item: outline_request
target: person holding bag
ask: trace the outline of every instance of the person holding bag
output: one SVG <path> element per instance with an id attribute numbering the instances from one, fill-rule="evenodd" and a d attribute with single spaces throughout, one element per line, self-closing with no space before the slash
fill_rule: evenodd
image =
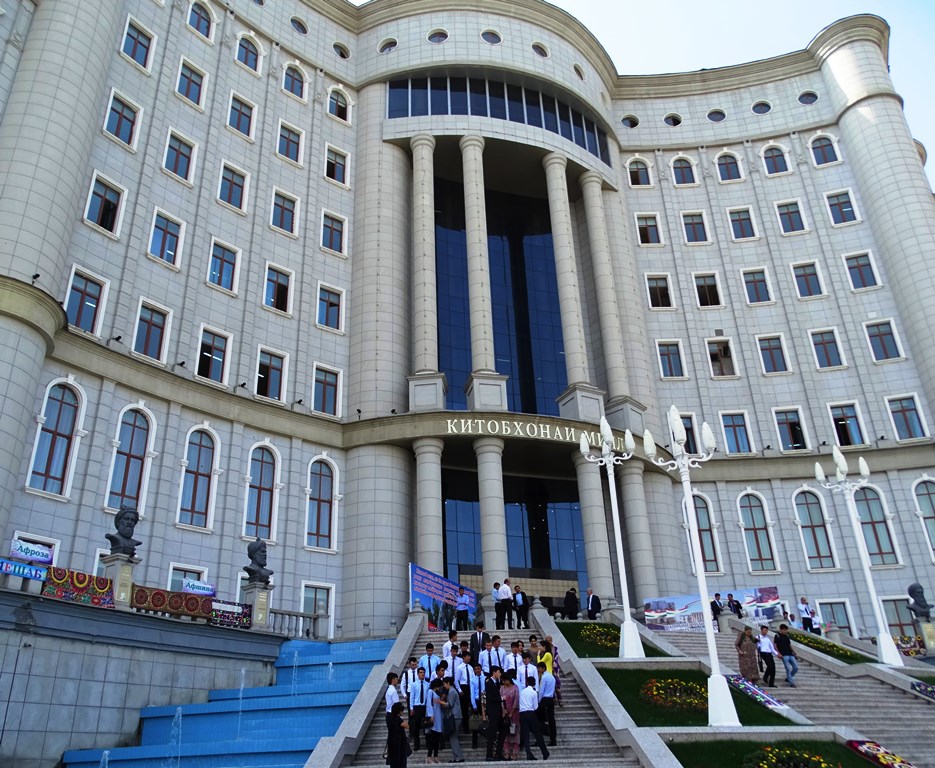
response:
<path id="1" fill-rule="evenodd" d="M 443 733 L 448 740 L 452 751 L 452 759 L 448 762 L 455 763 L 464 763 L 464 757 L 460 743 L 459 730 L 462 712 L 459 692 L 455 688 L 451 678 L 444 678 L 443 713 Z"/>
<path id="2" fill-rule="evenodd" d="M 519 692 L 515 682 L 515 670 L 508 670 L 501 679 L 501 687 L 500 691 L 503 708 L 504 730 L 503 759 L 508 760 L 517 760 L 519 755 L 520 729 L 519 704 Z"/>

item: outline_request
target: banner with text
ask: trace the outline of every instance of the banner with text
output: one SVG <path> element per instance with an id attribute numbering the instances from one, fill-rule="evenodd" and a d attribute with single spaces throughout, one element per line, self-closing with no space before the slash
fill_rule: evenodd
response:
<path id="1" fill-rule="evenodd" d="M 655 598 L 644 602 L 645 619 L 647 628 L 657 631 L 703 632 L 702 606 L 697 595 L 690 594 Z M 768 622 L 780 608 L 778 586 L 767 587 L 737 588 L 729 590 L 719 589 L 726 610 L 727 594 L 732 594 L 742 605 L 744 617 Z M 713 598 L 713 594 L 705 598 L 709 603 Z"/>
<path id="2" fill-rule="evenodd" d="M 445 631 L 455 628 L 456 606 L 458 600 L 460 584 L 446 579 L 435 573 L 410 563 L 410 609 L 418 598 L 422 606 L 428 613 L 428 625 L 430 631 Z M 468 627 L 472 627 L 477 604 L 476 591 L 464 588 L 465 594 L 468 599 Z"/>

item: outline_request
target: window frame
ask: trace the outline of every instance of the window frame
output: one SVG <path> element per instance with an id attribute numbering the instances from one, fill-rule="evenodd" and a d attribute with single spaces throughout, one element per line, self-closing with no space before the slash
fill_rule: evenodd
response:
<path id="1" fill-rule="evenodd" d="M 775 521 L 770 514 L 769 506 L 765 497 L 760 493 L 748 486 L 737 496 L 735 501 L 747 564 L 748 572 L 753 575 L 772 574 L 781 574 L 782 570 L 773 530 L 775 525 Z M 763 514 L 763 528 L 752 526 L 753 531 L 765 530 L 767 540 L 770 550 L 770 555 L 774 568 L 754 569 L 747 534 L 747 526 L 744 520 L 742 501 L 745 496 L 752 496 L 759 501 Z"/>
<path id="2" fill-rule="evenodd" d="M 856 202 L 856 197 L 853 188 L 848 187 L 844 188 L 831 190 L 823 193 L 823 198 L 829 218 L 829 223 L 832 228 L 836 229 L 855 225 L 862 222 L 861 214 Z M 850 220 L 839 222 L 834 222 L 834 215 L 830 198 L 831 196 L 847 194 L 854 218 Z"/>
<path id="3" fill-rule="evenodd" d="M 713 244 L 712 234 L 705 210 L 702 209 L 698 210 L 679 210 L 684 245 L 688 247 Z M 685 216 L 698 216 L 701 216 L 705 236 L 705 240 L 689 240 L 686 225 Z"/>
<path id="4" fill-rule="evenodd" d="M 732 337 L 722 336 L 707 337 L 704 341 L 707 361 L 709 366 L 709 373 L 712 379 L 719 380 L 731 380 L 741 378 L 740 368 L 736 361 Z M 725 344 L 729 354 L 725 357 L 731 361 L 732 373 L 726 374 L 715 374 L 714 363 L 711 357 L 711 351 L 710 346 L 712 343 L 717 344 L 719 349 L 718 352 L 720 360 L 724 358 L 722 347 Z"/>
<path id="5" fill-rule="evenodd" d="M 849 288 L 852 293 L 858 293 L 876 290 L 882 288 L 882 281 L 872 251 L 868 249 L 841 254 L 844 269 L 847 276 Z M 875 282 L 874 284 L 855 288 L 851 270 L 848 262 L 849 259 L 862 256 L 866 256 L 868 260 L 868 265 Z"/>
<path id="6" fill-rule="evenodd" d="M 629 188 L 634 189 L 649 189 L 655 187 L 655 177 L 653 173 L 653 163 L 648 159 L 637 154 L 627 160 L 625 171 Z M 645 164 L 648 182 L 645 184 L 632 184 L 630 165 L 636 162 Z"/>
<path id="7" fill-rule="evenodd" d="M 808 219 L 805 214 L 801 198 L 790 198 L 772 202 L 773 206 L 779 228 L 780 235 L 784 237 L 791 237 L 806 234 L 811 231 L 809 225 Z M 781 205 L 795 204 L 802 222 L 802 229 L 792 230 L 787 230 L 784 228 L 782 216 L 779 209 Z"/>
<path id="8" fill-rule="evenodd" d="M 891 635 L 895 635 L 894 629 L 894 625 L 889 623 L 886 609 L 888 603 L 904 603 L 908 609 L 909 598 L 905 595 L 878 595 L 880 603 L 880 608 L 889 631 Z M 915 636 L 915 627 L 911 624 L 907 626 L 912 626 L 912 631 L 911 636 Z M 895 626 L 903 627 L 908 625 L 901 623 Z M 908 616 L 912 618 L 911 611 Z"/>
<path id="9" fill-rule="evenodd" d="M 256 126 L 259 121 L 259 109 L 257 104 L 253 101 L 232 88 L 229 94 L 225 126 L 228 130 L 241 139 L 251 143 L 255 143 L 255 138 Z M 249 126 L 249 130 L 246 134 L 238 128 L 231 125 L 231 113 L 234 107 L 234 101 L 235 99 L 250 108 Z"/>
<path id="10" fill-rule="evenodd" d="M 51 549 L 52 555 L 52 563 L 45 567 L 56 567 L 58 564 L 58 556 L 61 549 L 61 539 L 52 538 L 44 535 L 34 534 L 25 530 L 18 529 L 13 531 L 12 540 L 20 541 L 30 543 L 40 544 Z"/>
<path id="11" fill-rule="evenodd" d="M 850 599 L 846 597 L 838 597 L 836 598 L 819 598 L 814 601 L 815 607 L 817 612 L 826 622 L 831 623 L 830 618 L 832 612 L 828 611 L 823 613 L 823 608 L 827 606 L 839 604 L 844 606 L 848 624 L 845 628 L 833 623 L 833 626 L 843 630 L 849 635 L 856 636 L 854 628 L 855 624 L 850 604 Z"/>
<path id="12" fill-rule="evenodd" d="M 93 169 L 90 184 L 84 205 L 82 217 L 82 222 L 99 233 L 113 240 L 119 240 L 121 232 L 123 220 L 127 205 L 128 189 L 97 169 Z M 114 221 L 114 229 L 110 230 L 89 218 L 90 208 L 96 185 L 99 180 L 104 185 L 118 192 L 120 196 Z"/>
<path id="13" fill-rule="evenodd" d="M 107 138 L 130 153 L 137 153 L 139 137 L 141 131 L 144 108 L 116 87 L 111 87 L 102 125 L 102 132 Z M 125 142 L 118 136 L 107 129 L 113 105 L 114 99 L 120 100 L 136 112 L 132 134 L 130 142 Z"/>
<path id="14" fill-rule="evenodd" d="M 116 430 L 112 443 L 113 448 L 110 455 L 109 468 L 105 489 L 104 511 L 115 515 L 119 508 L 109 506 L 116 465 L 117 454 L 120 448 L 120 435 L 126 413 L 131 410 L 138 410 L 148 420 L 148 431 L 145 451 L 141 469 L 138 499 L 136 509 L 138 515 L 141 520 L 145 518 L 145 511 L 149 482 L 154 458 L 159 455 L 154 449 L 155 442 L 158 425 L 155 414 L 142 402 L 126 404 L 119 412 L 116 419 Z"/>
<path id="15" fill-rule="evenodd" d="M 220 448 L 221 444 L 220 435 L 210 426 L 208 420 L 190 427 L 185 436 L 183 457 L 178 461 L 181 468 L 178 489 L 176 511 L 175 526 L 183 529 L 205 533 L 214 533 L 215 509 L 219 479 L 225 470 L 220 469 L 221 452 Z M 186 475 L 188 468 L 188 447 L 193 435 L 198 431 L 205 432 L 214 442 L 211 473 L 211 479 L 208 494 L 205 527 L 181 521 L 182 506 Z"/>
<path id="16" fill-rule="evenodd" d="M 165 589 L 171 591 L 183 592 L 185 590 L 172 590 L 173 573 L 177 572 L 194 573 L 198 574 L 197 581 L 208 583 L 208 575 L 209 571 L 208 567 L 173 561 L 169 562 L 167 581 Z"/>
<path id="17" fill-rule="evenodd" d="M 754 334 L 754 338 L 756 343 L 761 372 L 765 376 L 779 376 L 788 375 L 794 373 L 790 360 L 783 332 L 771 332 L 769 333 Z M 778 339 L 779 341 L 785 369 L 781 371 L 767 371 L 760 342 L 766 339 Z"/>
<path id="18" fill-rule="evenodd" d="M 700 271 L 691 273 L 692 281 L 692 285 L 695 301 L 695 307 L 701 310 L 709 310 L 722 309 L 726 307 L 723 301 L 723 292 L 720 284 L 719 273 L 716 271 Z M 697 277 L 715 276 L 715 289 L 717 292 L 718 304 L 701 304 L 701 298 L 698 291 Z"/>
<path id="19" fill-rule="evenodd" d="M 170 214 L 162 208 L 155 205 L 149 231 L 149 238 L 146 249 L 146 255 L 150 260 L 175 271 L 180 271 L 180 255 L 184 247 L 184 239 L 186 231 L 186 222 Z M 179 226 L 176 249 L 174 253 L 174 261 L 170 262 L 155 254 L 151 251 L 157 219 L 160 215 Z"/>
<path id="20" fill-rule="evenodd" d="M 141 295 L 137 305 L 133 336 L 129 351 L 133 357 L 152 363 L 165 365 L 167 361 L 169 344 L 171 333 L 173 317 L 173 311 L 168 307 L 151 300 Z M 162 330 L 162 338 L 160 346 L 160 356 L 155 358 L 135 350 L 140 327 L 140 316 L 144 306 L 161 313 L 165 314 L 165 324 Z"/>
<path id="21" fill-rule="evenodd" d="M 219 25 L 220 20 L 214 12 L 209 3 L 202 0 L 192 0 L 188 5 L 188 9 L 185 19 L 185 25 L 198 39 L 213 45 L 215 41 L 215 33 Z M 207 36 L 198 29 L 191 25 L 191 15 L 195 5 L 198 5 L 205 10 L 209 18 L 209 28 Z"/>
<path id="22" fill-rule="evenodd" d="M 301 580 L 301 593 L 304 609 L 305 591 L 307 587 L 326 590 L 329 594 L 330 605 L 328 607 L 328 624 L 327 639 L 331 639 L 334 637 L 335 617 L 336 612 L 334 609 L 336 598 L 336 585 L 331 583 Z M 329 550 L 313 550 L 316 551 L 331 551 Z"/>
<path id="23" fill-rule="evenodd" d="M 896 562 L 873 565 L 871 562 L 870 569 L 881 570 L 899 568 L 905 564 L 893 524 L 894 516 L 890 509 L 885 495 L 879 486 L 873 483 L 866 483 L 855 490 L 855 494 L 861 491 L 871 491 L 876 493 L 882 510 L 883 518 L 882 522 L 885 527 L 891 541 L 892 549 Z M 855 496 L 854 502 L 862 534 L 864 522 L 860 517 L 860 510 Z M 868 546 L 867 551 L 868 557 L 871 556 Z"/>
<path id="24" fill-rule="evenodd" d="M 327 89 L 325 97 L 325 113 L 332 119 L 344 125 L 352 125 L 353 110 L 354 104 L 346 88 L 341 84 L 333 84 Z M 343 96 L 346 102 L 346 117 L 341 117 L 331 110 L 332 97 L 334 93 L 338 93 Z"/>
<path id="25" fill-rule="evenodd" d="M 337 334 L 344 334 L 345 324 L 346 300 L 346 291 L 319 280 L 317 286 L 316 294 L 317 298 L 316 311 L 315 315 L 316 319 L 316 327 Z M 320 307 L 321 297 L 322 290 L 327 290 L 339 294 L 340 298 L 338 327 L 333 327 L 320 322 L 320 315 L 318 311 Z"/>
<path id="26" fill-rule="evenodd" d="M 199 147 L 198 143 L 194 140 L 183 134 L 174 128 L 168 127 L 166 137 L 160 170 L 174 180 L 181 183 L 190 188 L 194 188 L 194 183 L 193 178 L 195 174 Z M 173 137 L 191 148 L 191 154 L 188 160 L 188 174 L 183 177 L 167 166 L 169 156 L 170 146 Z"/>
<path id="27" fill-rule="evenodd" d="M 339 553 L 338 540 L 338 528 L 340 500 L 344 497 L 339 490 L 339 469 L 335 461 L 325 451 L 311 458 L 306 467 L 306 487 L 304 488 L 306 529 L 303 547 L 306 551 L 333 553 Z M 330 546 L 326 547 L 312 545 L 308 544 L 309 526 L 309 517 L 312 488 L 310 483 L 312 467 L 317 463 L 321 463 L 329 467 L 332 475 L 331 480 L 332 484 L 329 516 L 330 532 L 329 536 Z"/>
<path id="28" fill-rule="evenodd" d="M 831 524 L 833 520 L 829 516 L 823 495 L 817 490 L 804 483 L 792 493 L 793 518 L 798 530 L 803 553 L 805 557 L 806 570 L 810 573 L 816 573 L 839 572 L 841 568 Z M 799 518 L 799 509 L 797 501 L 798 496 L 805 493 L 809 493 L 817 498 L 824 533 L 828 543 L 829 555 L 832 561 L 832 566 L 815 566 L 811 564 L 803 528 L 813 528 L 818 526 L 803 524 Z M 816 544 L 816 557 L 820 559 L 826 557 L 819 552 Z"/>
<path id="29" fill-rule="evenodd" d="M 837 137 L 827 132 L 816 132 L 808 142 L 808 152 L 811 161 L 814 168 L 819 169 L 841 164 L 843 161 L 839 145 L 839 141 Z M 827 139 L 831 142 L 836 158 L 835 160 L 822 163 L 818 163 L 815 154 L 814 145 L 816 141 L 823 138 Z"/>
<path id="30" fill-rule="evenodd" d="M 694 412 L 680 412 L 679 414 L 686 432 L 685 452 L 689 453 L 698 453 L 699 435 L 696 428 L 697 424 Z M 690 422 L 687 425 L 684 423 L 686 419 Z"/>
<path id="31" fill-rule="evenodd" d="M 635 232 L 637 236 L 637 243 L 639 247 L 660 247 L 666 244 L 664 231 L 660 223 L 660 216 L 659 212 L 639 211 L 633 213 Z M 659 242 L 643 242 L 640 236 L 640 218 L 652 218 L 655 223 L 655 229 L 659 239 Z"/>
<path id="32" fill-rule="evenodd" d="M 119 47 L 119 54 L 127 61 L 148 77 L 152 74 L 152 65 L 154 58 L 154 52 L 157 41 L 157 35 L 148 27 L 132 14 L 128 14 L 124 27 L 123 33 Z M 125 45 L 129 31 L 131 25 L 150 38 L 150 43 L 147 51 L 146 64 L 141 64 L 124 51 Z"/>
<path id="33" fill-rule="evenodd" d="M 345 151 L 330 143 L 326 142 L 325 146 L 323 176 L 331 183 L 345 189 L 350 189 L 350 153 Z M 343 157 L 344 161 L 344 170 L 345 182 L 340 181 L 328 175 L 329 152 L 332 152 Z"/>
<path id="34" fill-rule="evenodd" d="M 282 458 L 279 449 L 267 438 L 250 446 L 246 453 L 246 471 L 244 475 L 244 498 L 242 519 L 241 538 L 246 541 L 253 541 L 256 537 L 247 534 L 247 525 L 249 510 L 250 485 L 252 481 L 251 470 L 254 452 L 258 449 L 266 449 L 272 453 L 274 462 L 274 471 L 272 481 L 270 508 L 270 537 L 259 537 L 267 543 L 276 543 L 278 534 L 278 515 L 281 492 L 284 485 L 281 481 L 282 465 Z"/>
<path id="35" fill-rule="evenodd" d="M 243 169 L 227 160 L 222 158 L 216 194 L 215 198 L 216 202 L 224 207 L 246 217 L 249 198 L 251 181 L 251 175 Z M 242 205 L 239 207 L 221 197 L 224 180 L 224 171 L 228 168 L 235 173 L 241 175 L 244 179 L 241 197 Z"/>
<path id="36" fill-rule="evenodd" d="M 789 266 L 797 300 L 803 301 L 807 301 L 825 298 L 828 296 L 823 275 L 820 264 L 817 260 L 805 260 L 807 261 L 790 262 Z M 796 273 L 798 267 L 814 266 L 815 270 L 815 276 L 818 282 L 819 293 L 804 295 L 800 291 L 799 279 Z"/>
<path id="37" fill-rule="evenodd" d="M 839 449 L 846 450 L 860 448 L 864 448 L 868 446 L 868 433 L 865 426 L 859 402 L 856 400 L 843 400 L 841 401 L 826 402 L 826 407 L 835 442 Z M 833 413 L 833 407 L 853 406 L 857 426 L 863 441 L 849 445 L 841 445 Z"/>
<path id="38" fill-rule="evenodd" d="M 323 252 L 336 255 L 343 257 L 347 257 L 348 253 L 349 229 L 349 218 L 337 213 L 333 209 L 322 208 L 320 222 L 318 242 L 319 247 Z M 342 221 L 341 240 L 341 250 L 335 250 L 323 244 L 326 217 Z"/>
<path id="39" fill-rule="evenodd" d="M 254 397 L 263 401 L 283 405 L 287 404 L 288 395 L 287 391 L 289 380 L 289 353 L 261 343 L 257 345 L 257 352 L 255 357 L 254 374 L 253 380 L 254 384 L 252 389 Z M 273 357 L 281 359 L 279 398 L 260 394 L 258 390 L 260 374 L 260 358 L 264 352 Z"/>
<path id="40" fill-rule="evenodd" d="M 261 307 L 268 311 L 289 317 L 293 317 L 293 308 L 295 277 L 295 271 L 287 268 L 277 263 L 267 260 L 265 266 L 263 273 L 263 286 Z M 289 279 L 288 293 L 287 298 L 287 308 L 284 310 L 267 303 L 267 287 L 269 283 L 269 274 L 271 270 L 287 275 Z"/>
<path id="41" fill-rule="evenodd" d="M 771 409 L 772 418 L 778 441 L 780 453 L 785 454 L 793 454 L 811 451 L 811 442 L 805 422 L 802 408 L 797 405 L 791 405 L 789 406 L 773 406 Z M 802 447 L 793 447 L 787 448 L 784 446 L 782 434 L 778 420 L 778 413 L 797 412 L 799 419 L 799 426 L 801 430 L 804 443 Z"/>
<path id="42" fill-rule="evenodd" d="M 770 277 L 769 270 L 765 265 L 753 267 L 741 268 L 740 272 L 743 285 L 744 296 L 747 306 L 754 307 L 770 305 L 776 303 Z M 754 302 L 750 300 L 746 275 L 755 272 L 762 272 L 767 293 L 769 298 L 764 301 L 758 301 Z"/>
<path id="43" fill-rule="evenodd" d="M 696 524 L 699 531 L 699 548 L 704 559 L 704 545 L 701 539 L 701 527 L 697 523 L 697 509 L 694 498 L 701 498 L 706 505 L 710 528 L 711 536 L 714 552 L 716 570 L 704 570 L 705 575 L 723 575 L 725 571 L 718 533 L 720 522 L 714 514 L 711 497 L 694 489 L 692 496 L 692 508 L 690 512 L 683 497 L 681 505 L 683 513 L 683 524 L 686 534 L 686 541 L 688 548 L 690 566 L 693 574 L 696 573 L 696 566 L 691 538 L 691 529 L 688 515 L 692 513 L 696 514 Z"/>
<path id="44" fill-rule="evenodd" d="M 829 371 L 840 370 L 848 367 L 848 363 L 841 344 L 840 335 L 836 326 L 830 326 L 826 327 L 813 328 L 806 331 L 816 367 L 817 371 Z M 841 363 L 834 365 L 822 366 L 815 345 L 814 334 L 829 332 L 833 334 L 835 342 L 835 346 Z"/>
<path id="45" fill-rule="evenodd" d="M 265 49 L 258 37 L 251 31 L 242 31 L 237 34 L 235 42 L 233 46 L 235 64 L 239 66 L 254 76 L 260 78 L 263 73 L 263 66 L 266 55 Z M 241 45 L 245 41 L 249 41 L 256 49 L 257 64 L 255 69 L 240 58 Z"/>
<path id="46" fill-rule="evenodd" d="M 745 409 L 730 409 L 728 410 L 719 410 L 718 414 L 725 453 L 728 456 L 749 456 L 757 453 L 755 442 L 751 431 L 748 411 Z M 727 428 L 723 418 L 726 416 L 742 416 L 744 431 L 748 445 L 748 451 L 730 451 L 727 436 Z"/>
<path id="47" fill-rule="evenodd" d="M 685 154 L 677 154 L 670 159 L 669 164 L 669 169 L 674 187 L 680 188 L 695 187 L 700 186 L 697 162 Z M 680 182 L 676 180 L 676 176 L 675 163 L 682 160 L 686 161 L 690 167 L 692 180 L 688 182 Z"/>
<path id="48" fill-rule="evenodd" d="M 644 284 L 647 294 L 648 308 L 652 311 L 673 311 L 677 309 L 671 276 L 669 272 L 649 272 L 644 274 Z M 650 279 L 665 279 L 669 302 L 667 306 L 657 306 L 653 304 L 652 291 L 650 284 Z"/>
<path id="49" fill-rule="evenodd" d="M 70 500 L 74 477 L 77 464 L 81 441 L 89 433 L 84 428 L 84 424 L 87 405 L 87 394 L 72 373 L 67 376 L 54 378 L 46 385 L 39 411 L 34 416 L 36 427 L 26 480 L 23 488 L 25 492 L 59 500 Z M 62 478 L 62 492 L 58 493 L 34 487 L 30 483 L 35 471 L 43 429 L 48 418 L 46 414 L 49 397 L 53 389 L 59 386 L 70 389 L 77 399 L 74 423 L 71 433 Z"/>
<path id="50" fill-rule="evenodd" d="M 745 180 L 745 175 L 743 165 L 743 157 L 734 152 L 727 150 L 723 150 L 714 157 L 714 162 L 718 183 L 723 184 L 734 184 Z M 720 162 L 721 158 L 727 156 L 733 157 L 738 168 L 739 177 L 732 179 L 724 179 L 721 175 L 721 167 Z"/>
<path id="51" fill-rule="evenodd" d="M 92 330 L 88 331 L 68 321 L 68 328 L 72 331 L 100 338 L 104 312 L 110 285 L 110 281 L 83 267 L 73 264 L 71 269 L 64 299 L 62 306 L 67 316 L 67 310 L 76 274 L 80 274 L 85 279 L 101 285 L 101 290 L 92 326 Z"/>
<path id="52" fill-rule="evenodd" d="M 876 318 L 868 320 L 862 322 L 863 334 L 868 346 L 871 361 L 875 364 L 879 365 L 883 365 L 900 362 L 907 359 L 895 322 L 895 318 L 890 317 Z M 869 331 L 869 326 L 874 325 L 881 325 L 885 323 L 889 324 L 889 328 L 891 336 L 896 349 L 897 355 L 893 357 L 877 358 L 874 350 Z"/>
<path id="53" fill-rule="evenodd" d="M 306 139 L 305 131 L 286 121 L 280 118 L 277 125 L 276 140 L 276 156 L 280 159 L 298 168 L 304 168 L 304 163 Z M 289 130 L 298 136 L 296 159 L 294 159 L 280 152 L 280 145 L 283 129 Z"/>
<path id="54" fill-rule="evenodd" d="M 312 390 L 312 395 L 310 405 L 310 410 L 314 413 L 321 416 L 338 419 L 342 418 L 343 412 L 342 403 L 344 374 L 342 370 L 334 366 L 328 365 L 316 361 L 313 363 L 311 380 Z M 319 370 L 330 373 L 335 374 L 337 378 L 335 385 L 335 413 L 330 413 L 316 408 L 317 402 L 318 372 Z"/>
<path id="55" fill-rule="evenodd" d="M 935 504 L 933 504 L 932 526 L 931 531 L 926 522 L 927 517 L 919 501 L 918 489 L 922 484 L 927 483 L 935 484 L 935 478 L 924 472 L 921 476 L 912 483 L 911 490 L 914 506 L 914 513 L 918 519 L 923 531 L 924 540 L 928 543 L 929 556 L 934 564 L 935 562 Z"/>
<path id="56" fill-rule="evenodd" d="M 224 388 L 228 387 L 231 362 L 231 350 L 233 342 L 233 334 L 201 322 L 196 337 L 195 357 L 196 361 L 194 366 L 193 375 L 197 381 Z M 202 375 L 198 372 L 200 367 L 200 360 L 202 353 L 202 347 L 205 331 L 226 339 L 224 359 L 222 363 L 222 372 L 221 379 L 217 380 Z"/>
<path id="57" fill-rule="evenodd" d="M 929 432 L 927 423 L 923 412 L 920 406 L 919 398 L 917 392 L 907 392 L 907 393 L 892 395 L 884 397 L 884 401 L 896 441 L 901 444 L 927 441 L 929 437 Z M 892 407 L 892 401 L 901 400 L 905 400 L 912 399 L 915 406 L 915 413 L 918 419 L 922 434 L 917 436 L 905 437 L 900 437 Z"/>
<path id="58" fill-rule="evenodd" d="M 742 206 L 730 206 L 725 209 L 727 214 L 728 224 L 728 228 L 732 242 L 748 242 L 760 239 L 760 234 L 753 208 L 747 204 Z M 736 237 L 732 213 L 745 211 L 749 214 L 749 218 L 753 234 L 745 237 Z"/>
<path id="59" fill-rule="evenodd" d="M 207 268 L 205 279 L 206 285 L 211 288 L 222 292 L 230 296 L 237 297 L 239 289 L 239 279 L 241 270 L 242 258 L 242 249 L 221 240 L 212 236 L 208 253 Z M 235 260 L 232 277 L 232 284 L 230 289 L 219 283 L 211 281 L 212 266 L 215 244 L 233 252 L 235 256 Z"/>
<path id="60" fill-rule="evenodd" d="M 308 74 L 298 60 L 294 60 L 282 62 L 282 75 L 280 79 L 280 90 L 288 96 L 304 104 L 308 103 L 307 93 L 309 82 L 309 78 Z M 303 80 L 302 91 L 301 95 L 295 93 L 286 87 L 286 77 L 290 68 L 293 68 L 301 74 Z"/>
<path id="61" fill-rule="evenodd" d="M 681 339 L 655 339 L 656 355 L 656 359 L 660 378 L 663 380 L 685 380 L 689 378 L 686 366 L 686 359 L 682 347 L 682 343 Z M 660 345 L 668 345 L 675 344 L 678 350 L 679 361 L 682 372 L 681 376 L 672 376 L 666 375 L 665 368 L 663 365 Z"/>
<path id="62" fill-rule="evenodd" d="M 289 237 L 294 239 L 298 239 L 301 228 L 301 198 L 278 187 L 274 186 L 271 192 L 271 201 L 270 216 L 268 220 L 268 224 L 270 229 L 275 232 Z M 278 196 L 284 200 L 292 202 L 292 229 L 286 229 L 280 226 L 276 223 L 277 201 Z"/>
<path id="63" fill-rule="evenodd" d="M 180 56 L 180 63 L 177 71 L 173 93 L 185 103 L 199 111 L 204 112 L 209 79 L 209 73 L 184 56 Z M 201 85 L 199 91 L 199 99 L 196 103 L 178 89 L 182 75 L 182 70 L 185 65 L 201 76 Z"/>
<path id="64" fill-rule="evenodd" d="M 790 160 L 790 152 L 788 148 L 777 142 L 769 142 L 762 147 L 759 153 L 762 165 L 764 176 L 770 178 L 792 174 L 793 170 Z M 766 153 L 772 149 L 778 149 L 782 154 L 786 170 L 770 172 L 767 162 Z"/>

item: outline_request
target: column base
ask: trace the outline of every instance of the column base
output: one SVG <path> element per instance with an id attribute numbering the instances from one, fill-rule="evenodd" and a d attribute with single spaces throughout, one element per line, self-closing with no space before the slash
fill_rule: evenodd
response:
<path id="1" fill-rule="evenodd" d="M 623 397 L 608 403 L 605 407 L 605 415 L 612 427 L 621 430 L 630 429 L 631 433 L 637 436 L 642 435 L 645 429 L 643 414 L 647 410 L 644 405 L 628 397 Z"/>
<path id="2" fill-rule="evenodd" d="M 588 384 L 579 383 L 568 386 L 558 399 L 560 418 L 582 421 L 597 424 L 604 414 L 604 404 L 603 399 L 605 392 Z"/>
<path id="3" fill-rule="evenodd" d="M 131 605 L 133 578 L 133 569 L 135 565 L 141 562 L 141 558 L 118 553 L 102 556 L 101 561 L 104 565 L 105 577 L 112 580 L 113 586 L 115 609 L 125 611 L 131 611 Z"/>
<path id="4" fill-rule="evenodd" d="M 409 412 L 419 412 L 442 411 L 446 409 L 447 380 L 444 373 L 429 372 L 415 374 L 408 377 L 409 387 Z"/>
<path id="5" fill-rule="evenodd" d="M 246 583 L 243 588 L 243 596 L 244 602 L 253 605 L 251 629 L 255 631 L 268 631 L 270 624 L 269 599 L 273 586 L 259 583 Z"/>
<path id="6" fill-rule="evenodd" d="M 465 387 L 468 409 L 476 411 L 508 411 L 506 387 L 507 376 L 498 374 L 494 372 L 474 372 L 469 377 Z"/>

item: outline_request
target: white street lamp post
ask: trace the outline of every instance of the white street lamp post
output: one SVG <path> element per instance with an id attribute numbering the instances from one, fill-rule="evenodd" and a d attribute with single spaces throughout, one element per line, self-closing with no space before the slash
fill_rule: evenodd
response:
<path id="1" fill-rule="evenodd" d="M 626 429 L 624 441 L 625 453 L 618 455 L 613 454 L 614 438 L 612 428 L 603 416 L 600 423 L 601 445 L 601 457 L 593 456 L 586 436 L 582 433 L 580 437 L 580 452 L 590 462 L 605 467 L 608 479 L 620 585 L 621 598 L 624 617 L 621 627 L 620 636 L 619 656 L 625 658 L 644 658 L 645 654 L 637 625 L 632 617 L 625 563 L 615 481 L 614 465 L 621 464 L 632 457 L 635 449 L 635 442 L 630 431 Z"/>
<path id="2" fill-rule="evenodd" d="M 681 481 L 686 514 L 688 519 L 691 544 L 711 672 L 708 681 L 708 717 L 710 726 L 740 726 L 739 721 L 727 681 L 721 671 L 716 647 L 712 614 L 710 608 L 704 563 L 689 472 L 690 468 L 697 468 L 713 457 L 716 446 L 714 435 L 708 424 L 703 422 L 701 433 L 703 453 L 691 454 L 684 452 L 687 434 L 678 409 L 673 405 L 667 414 L 669 430 L 673 439 L 672 460 L 656 458 L 656 443 L 649 430 L 644 431 L 644 450 L 648 459 L 654 464 L 668 471 L 677 472 Z"/>
<path id="3" fill-rule="evenodd" d="M 880 663 L 896 666 L 904 666 L 903 658 L 896 647 L 885 619 L 873 580 L 869 555 L 853 492 L 868 483 L 870 471 L 866 461 L 860 456 L 858 463 L 860 477 L 855 480 L 847 479 L 848 467 L 847 460 L 836 445 L 832 451 L 835 468 L 835 482 L 828 481 L 819 463 L 815 462 L 815 476 L 818 484 L 834 493 L 840 493 L 844 496 L 873 612 L 877 627 L 877 653 Z"/>

